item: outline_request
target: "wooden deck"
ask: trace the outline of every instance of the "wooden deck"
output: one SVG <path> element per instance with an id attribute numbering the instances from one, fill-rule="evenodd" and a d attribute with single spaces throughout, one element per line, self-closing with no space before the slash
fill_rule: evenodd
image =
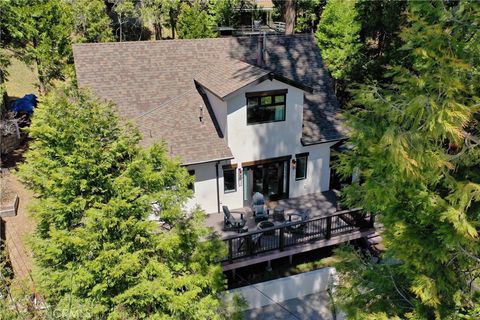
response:
<path id="1" fill-rule="evenodd" d="M 276 201 L 272 201 L 267 204 L 271 211 L 278 206 L 282 206 L 285 210 L 285 216 L 296 211 L 302 211 L 310 209 L 310 218 L 323 216 L 337 212 L 337 205 L 336 196 L 334 191 L 327 191 L 327 192 L 308 194 L 300 197 L 292 198 Z M 224 217 L 223 213 L 212 213 L 207 215 L 206 222 L 207 227 L 211 227 L 223 237 L 239 234 L 235 231 L 227 231 L 223 230 L 224 222 Z M 239 212 L 243 213 L 246 220 L 246 225 L 249 231 L 257 230 L 257 223 L 256 223 L 250 208 L 245 207 L 243 208 L 230 208 L 235 217 L 239 217 Z M 277 225 L 280 223 L 273 222 Z"/>
<path id="2" fill-rule="evenodd" d="M 375 233 L 374 226 L 374 216 L 363 213 L 361 209 L 354 209 L 338 211 L 334 193 L 333 192 L 313 194 L 297 198 L 288 199 L 269 204 L 270 207 L 281 205 L 285 210 L 286 215 L 295 211 L 303 211 L 310 208 L 310 216 L 308 220 L 302 221 L 294 221 L 274 222 L 270 217 L 269 221 L 273 222 L 273 227 L 262 229 L 258 228 L 250 209 L 244 208 L 231 211 L 243 211 L 247 220 L 248 232 L 240 233 L 236 231 L 223 231 L 223 214 L 213 214 L 208 217 L 207 224 L 220 233 L 228 248 L 228 256 L 222 260 L 222 269 L 226 271 L 288 256 L 358 239 Z"/>

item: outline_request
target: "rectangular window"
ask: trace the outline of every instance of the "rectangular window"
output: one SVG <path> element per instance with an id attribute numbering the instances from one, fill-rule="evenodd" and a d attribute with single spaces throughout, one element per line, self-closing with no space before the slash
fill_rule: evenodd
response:
<path id="1" fill-rule="evenodd" d="M 308 154 L 300 154 L 296 155 L 296 174 L 295 176 L 296 180 L 301 180 L 306 179 L 307 175 L 307 170 Z"/>
<path id="2" fill-rule="evenodd" d="M 194 181 L 190 182 L 188 186 L 190 190 L 195 191 L 194 185 L 195 179 L 195 170 L 190 170 L 188 171 L 189 175 L 193 177 L 193 180 Z"/>
<path id="3" fill-rule="evenodd" d="M 223 171 L 224 183 L 224 193 L 235 192 L 236 190 L 236 168 L 231 168 L 225 169 L 224 167 Z"/>
<path id="4" fill-rule="evenodd" d="M 285 120 L 286 102 L 286 90 L 279 90 L 277 91 L 258 93 L 247 93 L 247 124 L 253 124 L 283 121 Z"/>

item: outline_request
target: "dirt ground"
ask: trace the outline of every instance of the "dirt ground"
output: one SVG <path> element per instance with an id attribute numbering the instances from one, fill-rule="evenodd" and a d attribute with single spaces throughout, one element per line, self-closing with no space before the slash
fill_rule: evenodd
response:
<path id="1" fill-rule="evenodd" d="M 9 182 L 9 186 L 17 195 L 18 193 L 20 199 L 17 216 L 13 217 L 5 217 L 6 225 L 6 230 L 7 246 L 10 258 L 16 277 L 23 280 L 27 280 L 31 271 L 32 265 L 32 255 L 26 243 L 27 239 L 26 238 L 33 233 L 35 227 L 33 219 L 28 214 L 27 207 L 32 197 L 31 193 L 26 190 L 18 179 L 10 173 Z"/>
<path id="2" fill-rule="evenodd" d="M 32 194 L 27 190 L 13 173 L 15 169 L 10 166 L 9 170 L 3 170 L 0 183 L 2 192 L 6 194 L 4 198 L 7 199 L 7 195 L 13 195 L 18 194 L 20 199 L 17 216 L 13 217 L 7 217 L 3 218 L 6 224 L 6 243 L 9 256 L 15 275 L 15 280 L 26 284 L 32 286 L 30 274 L 32 269 L 32 254 L 27 244 L 27 237 L 32 234 L 35 228 L 34 219 L 29 216 L 27 208 L 32 198 Z"/>
<path id="3" fill-rule="evenodd" d="M 14 202 L 16 193 L 15 192 L 12 187 L 11 189 L 12 182 L 12 178 L 10 173 L 6 170 L 1 170 L 0 173 L 0 177 L 1 181 L 0 186 L 0 207 L 10 207 L 13 203 Z"/>

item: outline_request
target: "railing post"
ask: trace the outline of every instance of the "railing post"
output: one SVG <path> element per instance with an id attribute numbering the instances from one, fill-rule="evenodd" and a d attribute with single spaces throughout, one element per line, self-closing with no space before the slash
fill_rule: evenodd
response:
<path id="1" fill-rule="evenodd" d="M 281 229 L 280 227 L 279 234 L 279 247 L 280 251 L 283 251 L 284 249 L 284 232 L 285 228 L 283 226 Z"/>
<path id="2" fill-rule="evenodd" d="M 233 260 L 232 239 L 229 239 L 228 242 L 228 257 L 230 264 L 231 262 L 232 264 Z"/>
<path id="3" fill-rule="evenodd" d="M 326 219 L 326 224 L 327 222 L 326 229 L 326 239 L 330 239 L 331 237 L 331 231 L 332 217 L 330 216 L 329 215 Z"/>

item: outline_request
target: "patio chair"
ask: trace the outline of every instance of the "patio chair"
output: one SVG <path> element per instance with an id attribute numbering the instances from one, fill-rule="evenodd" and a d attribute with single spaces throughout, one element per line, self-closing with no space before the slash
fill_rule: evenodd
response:
<path id="1" fill-rule="evenodd" d="M 288 214 L 289 218 L 289 222 L 291 222 L 291 218 L 292 216 L 296 216 L 300 217 L 299 221 L 303 223 L 296 224 L 291 226 L 287 226 L 286 230 L 292 233 L 297 233 L 304 234 L 305 232 L 306 223 L 305 223 L 310 217 L 310 209 L 306 209 L 308 210 L 291 213 Z"/>
<path id="2" fill-rule="evenodd" d="M 223 206 L 224 218 L 224 230 L 238 230 L 244 227 L 246 223 L 246 221 L 243 216 L 243 212 L 231 212 L 228 208 L 227 206 Z M 232 213 L 236 213 L 240 214 L 240 219 L 236 218 L 232 215 Z"/>
<path id="3" fill-rule="evenodd" d="M 261 220 L 268 220 L 268 211 L 266 207 L 264 197 L 261 193 L 257 192 L 252 196 L 252 203 L 251 208 L 256 222 L 257 222 Z"/>

